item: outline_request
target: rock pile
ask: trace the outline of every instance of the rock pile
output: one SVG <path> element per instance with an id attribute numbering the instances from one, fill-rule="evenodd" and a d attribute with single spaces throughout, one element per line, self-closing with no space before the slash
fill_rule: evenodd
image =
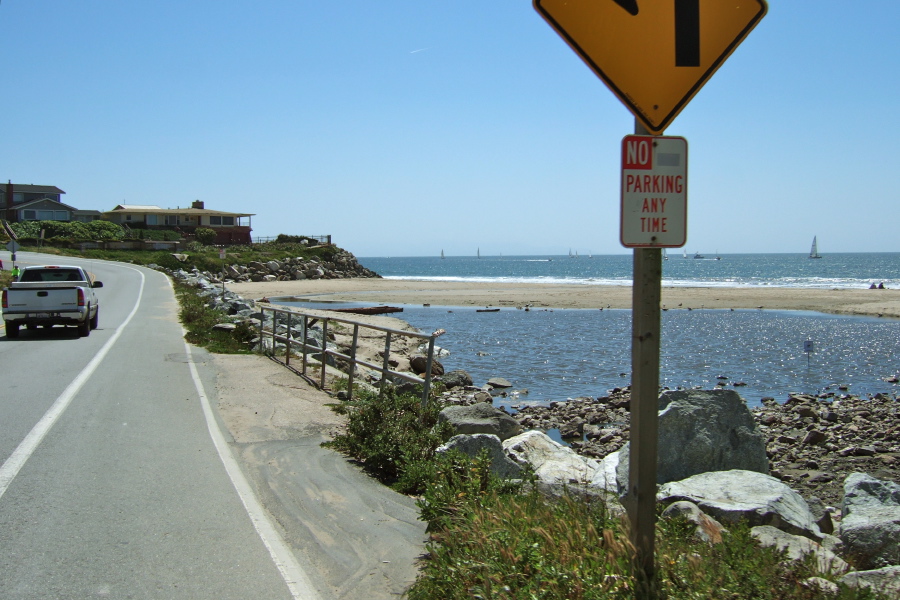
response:
<path id="1" fill-rule="evenodd" d="M 245 265 L 236 264 L 225 266 L 226 277 L 234 281 L 255 281 L 253 282 L 316 279 L 367 278 L 379 278 L 378 274 L 360 265 L 353 254 L 340 248 L 331 258 L 327 259 L 314 257 L 310 258 L 295 257 L 282 260 L 272 260 L 265 262 L 253 261 Z M 210 279 L 215 280 L 211 274 Z"/>
<path id="2" fill-rule="evenodd" d="M 856 450 L 864 440 L 857 437 L 858 430 L 829 430 L 820 435 L 808 435 L 820 427 L 819 398 L 796 397 L 784 406 L 766 405 L 753 416 L 735 391 L 718 390 L 706 391 L 665 392 L 660 399 L 660 456 L 672 456 L 675 463 L 690 463 L 670 470 L 671 480 L 658 488 L 657 502 L 674 507 L 664 514 L 684 514 L 697 525 L 697 540 L 715 544 L 728 534 L 722 526 L 746 520 L 758 544 L 783 549 L 787 557 L 798 560 L 811 555 L 821 573 L 841 577 L 840 582 L 852 587 L 870 587 L 891 594 L 900 593 L 900 484 L 858 472 L 839 474 L 844 486 L 841 513 L 812 496 L 809 501 L 789 485 L 795 478 L 769 475 L 766 443 L 787 444 L 772 434 L 771 427 L 804 424 L 804 439 L 793 443 L 824 448 L 829 439 L 850 444 L 834 453 L 850 459 L 864 458 Z M 508 461 L 531 469 L 541 489 L 573 488 L 576 492 L 605 498 L 608 503 L 625 494 L 622 467 L 628 463 L 623 451 L 614 452 L 599 461 L 579 454 L 533 429 L 512 437 L 488 434 L 480 427 L 477 443 L 463 432 L 471 428 L 464 420 L 453 423 L 458 435 L 453 438 L 453 448 L 469 453 L 488 446 L 511 478 L 515 476 Z M 610 397 L 601 402 L 583 398 L 566 412 L 567 417 L 581 420 L 582 439 L 590 422 L 616 414 L 623 407 L 610 408 Z M 882 454 L 892 453 L 898 403 L 896 398 L 870 399 L 884 415 L 893 416 L 878 433 Z M 844 398 L 828 405 L 836 413 L 826 422 L 850 426 L 861 413 L 873 413 L 859 408 L 863 404 Z M 487 418 L 509 419 L 505 412 L 484 402 L 472 423 L 478 425 Z M 543 423 L 553 419 L 533 410 L 519 422 Z M 447 394 L 466 403 L 475 396 L 469 388 Z M 832 582 L 813 577 L 805 585 L 837 589 Z M 896 480 L 897 471 L 887 473 Z M 625 403 L 619 394 L 617 404 Z"/>

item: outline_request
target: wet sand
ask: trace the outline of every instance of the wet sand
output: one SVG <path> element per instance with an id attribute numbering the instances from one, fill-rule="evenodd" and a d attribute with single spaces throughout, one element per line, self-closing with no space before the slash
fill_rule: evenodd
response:
<path id="1" fill-rule="evenodd" d="M 227 286 L 232 291 L 248 299 L 291 297 L 314 300 L 366 302 L 389 305 L 398 304 L 445 306 L 497 307 L 581 308 L 588 309 L 611 308 L 632 308 L 632 289 L 628 286 L 569 285 L 518 283 L 431 281 L 355 278 L 346 279 L 232 283 Z M 778 309 L 821 312 L 825 313 L 900 318 L 900 290 L 778 288 L 774 287 L 738 288 L 663 287 L 661 304 L 664 309 Z"/>

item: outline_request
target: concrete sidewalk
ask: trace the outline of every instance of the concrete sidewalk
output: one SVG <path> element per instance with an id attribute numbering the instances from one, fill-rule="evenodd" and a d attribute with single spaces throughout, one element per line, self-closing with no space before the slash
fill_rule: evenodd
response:
<path id="1" fill-rule="evenodd" d="M 373 600 L 398 598 L 417 576 L 416 560 L 424 553 L 425 524 L 419 520 L 415 501 L 378 483 L 338 453 L 320 446 L 341 424 L 343 418 L 326 406 L 336 401 L 284 367 L 260 355 L 207 355 L 207 361 L 216 371 L 216 391 L 220 419 L 232 437 L 231 446 L 261 500 L 324 599 L 365 598 Z"/>

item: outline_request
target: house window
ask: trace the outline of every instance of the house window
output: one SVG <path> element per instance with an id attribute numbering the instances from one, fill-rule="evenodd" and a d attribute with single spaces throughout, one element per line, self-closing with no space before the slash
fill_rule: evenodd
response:
<path id="1" fill-rule="evenodd" d="M 34 210 L 24 210 L 23 213 L 23 219 L 28 220 L 36 220 L 36 214 Z"/>
<path id="2" fill-rule="evenodd" d="M 132 215 L 128 214 L 130 215 L 125 215 L 125 221 L 131 221 L 132 219 Z"/>
<path id="3" fill-rule="evenodd" d="M 221 225 L 222 223 L 222 217 L 220 216 L 211 216 L 210 215 L 209 220 L 210 225 Z"/>
<path id="4" fill-rule="evenodd" d="M 178 220 L 178 216 L 174 215 L 169 215 L 165 216 L 165 225 L 174 226 L 172 225 L 177 225 L 179 224 Z"/>
<path id="5" fill-rule="evenodd" d="M 68 215 L 67 211 L 54 211 L 55 215 L 55 220 L 62 221 L 67 221 L 68 219 Z"/>
<path id="6" fill-rule="evenodd" d="M 49 210 L 37 210 L 37 220 L 54 220 L 55 211 Z"/>
<path id="7" fill-rule="evenodd" d="M 225 225 L 234 225 L 234 217 L 227 216 L 223 216 L 222 219 L 222 224 Z"/>
<path id="8" fill-rule="evenodd" d="M 147 215 L 146 216 L 146 224 L 149 225 L 154 225 L 154 226 L 158 224 L 158 216 L 154 214 L 149 214 Z"/>

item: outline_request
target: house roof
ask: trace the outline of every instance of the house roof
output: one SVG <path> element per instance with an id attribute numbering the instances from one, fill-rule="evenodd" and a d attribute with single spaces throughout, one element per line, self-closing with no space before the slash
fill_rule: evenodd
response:
<path id="1" fill-rule="evenodd" d="M 43 198 L 16 205 L 12 208 L 17 211 L 26 208 L 43 204 L 56 205 L 70 211 L 76 211 L 77 209 L 71 206 L 49 198 Z"/>
<path id="2" fill-rule="evenodd" d="M 103 214 L 109 214 L 130 212 L 149 213 L 167 215 L 219 216 L 225 216 L 244 217 L 255 216 L 255 214 L 247 213 L 238 213 L 205 209 L 189 208 L 163 209 L 157 206 L 147 205 L 148 206 L 136 205 L 118 205 L 111 211 L 104 212 Z"/>
<path id="3" fill-rule="evenodd" d="M 117 205 L 112 211 L 135 211 L 158 210 L 164 210 L 160 207 L 155 205 Z"/>
<path id="4" fill-rule="evenodd" d="M 66 194 L 64 191 L 55 186 L 40 185 L 22 184 L 12 183 L 13 188 L 13 192 L 30 193 Z M 0 184 L 0 191 L 5 192 L 8 184 Z"/>

